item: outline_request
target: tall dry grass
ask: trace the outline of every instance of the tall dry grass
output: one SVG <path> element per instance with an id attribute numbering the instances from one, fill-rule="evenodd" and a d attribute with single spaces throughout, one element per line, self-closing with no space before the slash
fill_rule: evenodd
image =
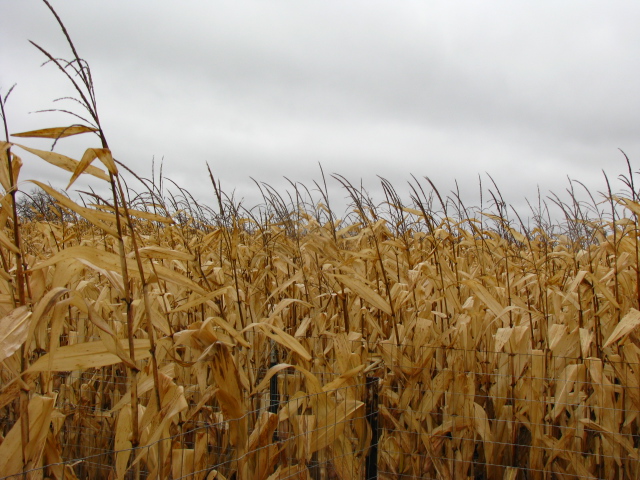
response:
<path id="1" fill-rule="evenodd" d="M 261 208 L 246 210 L 228 197 L 211 174 L 216 209 L 199 204 L 184 190 L 169 194 L 159 179 L 140 179 L 142 192 L 131 198 L 121 171 L 128 170 L 114 159 L 100 125 L 89 67 L 80 57 L 60 21 L 73 55 L 66 63 L 38 47 L 70 79 L 88 115 L 82 124 L 15 134 L 13 138 L 44 137 L 57 141 L 69 135 L 95 133 L 100 141 L 78 160 L 10 140 L 3 96 L 1 103 L 7 141 L 0 143 L 0 410 L 0 472 L 37 477 L 43 464 L 50 478 L 77 478 L 78 468 L 61 461 L 111 450 L 109 478 L 172 477 L 194 473 L 192 478 L 306 478 L 318 455 L 334 458 L 331 474 L 344 479 L 361 477 L 372 434 L 363 414 L 363 398 L 352 391 L 366 373 L 380 378 L 380 468 L 391 477 L 492 478 L 541 478 L 638 478 L 640 377 L 638 216 L 640 209 L 632 168 L 621 178 L 627 193 L 614 195 L 607 179 L 604 202 L 551 199 L 565 215 L 564 222 L 553 223 L 543 200 L 528 214 L 529 224 L 510 211 L 494 183 L 489 208 L 468 209 L 455 193 L 445 199 L 430 181 L 413 179 L 407 201 L 383 178 L 384 203 L 378 204 L 342 176 L 334 177 L 351 197 L 353 210 L 342 220 L 332 209 L 324 174 L 314 193 L 296 183 L 287 199 L 266 185 L 259 185 L 265 201 Z M 56 203 L 60 220 L 24 220 L 18 215 L 16 193 L 27 182 L 19 177 L 23 153 L 70 172 L 70 187 L 80 175 L 91 175 L 109 187 L 110 199 L 95 195 L 82 205 L 38 180 L 30 180 Z M 266 393 L 275 374 L 294 369 L 296 373 L 279 380 L 284 402 L 273 410 Z M 202 425 L 222 424 L 227 427 L 181 442 L 169 439 Z M 216 455 L 230 459 L 225 471 L 208 471 Z M 296 436 L 272 443 L 274 432 L 290 429 Z M 87 466 L 83 474 L 94 478 L 104 474 Z"/>

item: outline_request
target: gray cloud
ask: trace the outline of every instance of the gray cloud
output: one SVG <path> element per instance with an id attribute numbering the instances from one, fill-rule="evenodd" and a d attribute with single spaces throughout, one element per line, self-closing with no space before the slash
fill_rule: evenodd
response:
<path id="1" fill-rule="evenodd" d="M 249 176 L 285 187 L 284 176 L 307 183 L 319 178 L 318 161 L 329 172 L 340 172 L 355 181 L 376 182 L 375 173 L 390 178 L 401 190 L 411 174 L 431 176 L 446 191 L 458 184 L 471 203 L 478 197 L 477 175 L 490 172 L 510 201 L 523 206 L 523 195 L 534 196 L 538 188 L 563 191 L 567 175 L 583 180 L 595 190 L 602 188 L 601 168 L 614 176 L 625 167 L 618 146 L 634 158 L 640 153 L 637 129 L 640 118 L 640 93 L 636 85 L 640 67 L 636 52 L 640 34 L 634 24 L 640 5 L 569 2 L 393 2 L 371 1 L 337 2 L 244 1 L 143 3 L 112 0 L 100 2 L 54 2 L 82 53 L 92 64 L 102 121 L 115 154 L 144 175 L 149 175 L 151 157 L 164 158 L 165 172 L 185 184 L 196 197 L 211 197 L 204 162 L 209 162 L 217 176 L 242 196 L 257 198 Z M 47 119 L 23 116 L 23 112 L 49 106 L 52 99 L 69 93 L 54 68 L 36 69 L 41 57 L 25 42 L 28 37 L 61 54 L 68 50 L 45 6 L 34 0 L 7 4 L 0 25 L 0 61 L 9 67 L 0 72 L 1 87 L 19 82 L 11 107 L 19 129 L 40 128 Z"/>

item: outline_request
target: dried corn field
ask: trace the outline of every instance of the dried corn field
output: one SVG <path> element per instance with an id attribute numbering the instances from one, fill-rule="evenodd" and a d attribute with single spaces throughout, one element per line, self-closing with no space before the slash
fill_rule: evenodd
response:
<path id="1" fill-rule="evenodd" d="M 520 233 L 493 216 L 494 229 L 477 220 L 437 219 L 421 202 L 384 212 L 366 208 L 354 191 L 356 217 L 341 222 L 324 211 L 274 210 L 259 221 L 223 205 L 218 225 L 183 216 L 179 221 L 135 205 L 82 207 L 42 184 L 76 220 L 69 222 L 32 221 L 20 224 L 16 244 L 11 194 L 3 198 L 2 273 L 2 363 L 0 471 L 7 475 L 29 470 L 55 478 L 363 478 L 374 437 L 379 478 L 635 478 L 638 472 L 639 351 L 638 347 L 637 224 L 632 213 L 640 208 L 632 199 L 617 198 L 632 214 L 613 223 L 591 223 L 583 229 L 592 236 L 553 235 L 540 229 Z M 367 417 L 366 379 L 379 378 L 376 433 Z M 8 181 L 6 154 L 21 148 L 4 142 L 3 178 Z M 43 158 L 51 154 L 30 149 Z"/>
<path id="2" fill-rule="evenodd" d="M 581 478 L 632 479 L 640 477 L 640 270 L 638 218 L 640 207 L 632 169 L 621 180 L 626 193 L 602 195 L 603 201 L 551 198 L 565 220 L 553 222 L 543 201 L 522 221 L 516 213 L 511 217 L 495 184 L 489 207 L 467 208 L 456 194 L 444 199 L 432 183 L 413 179 L 406 200 L 385 179 L 380 183 L 384 197 L 379 204 L 339 175 L 334 177 L 351 201 L 344 219 L 333 211 L 325 181 L 311 191 L 296 183 L 286 199 L 267 185 L 259 185 L 265 203 L 247 210 L 227 197 L 209 171 L 216 209 L 196 203 L 186 191 L 166 193 L 161 179 L 143 180 L 113 158 L 97 118 L 91 76 L 71 44 L 74 58 L 66 64 L 38 48 L 70 76 L 90 117 L 89 124 L 20 133 L 0 144 L 0 434 L 0 474 L 5 478 L 320 479 L 383 478 L 570 479 Z M 25 208 L 17 192 L 30 184 L 19 175 L 22 162 L 47 162 L 68 172 L 71 186 L 80 175 L 90 176 L 110 196 L 88 195 L 76 200 L 37 180 L 31 180 L 46 201 L 40 210 Z M 96 133 L 101 142 L 79 160 L 14 141 L 23 137 L 60 138 L 86 133 Z M 132 195 L 124 181 L 140 183 L 140 193 Z"/>

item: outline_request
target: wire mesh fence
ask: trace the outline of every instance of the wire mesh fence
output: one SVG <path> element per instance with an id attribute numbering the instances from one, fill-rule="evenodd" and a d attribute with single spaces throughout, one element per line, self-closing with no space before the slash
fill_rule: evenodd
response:
<path id="1" fill-rule="evenodd" d="M 561 357 L 550 350 L 513 353 L 506 342 L 501 352 L 447 348 L 417 347 L 380 342 L 373 346 L 359 339 L 346 341 L 351 360 L 309 361 L 303 367 L 268 356 L 243 373 L 252 385 L 238 402 L 247 408 L 234 411 L 220 396 L 206 371 L 204 375 L 205 385 L 194 384 L 190 365 L 168 362 L 159 370 L 176 383 L 187 405 L 176 417 L 168 414 L 173 405 L 153 406 L 152 382 L 144 377 L 139 382 L 139 445 L 128 444 L 131 409 L 124 369 L 117 365 L 79 374 L 56 375 L 56 408 L 42 456 L 42 465 L 22 475 L 1 478 L 63 478 L 280 479 L 427 479 L 431 478 L 518 479 L 639 478 L 640 367 L 637 362 L 639 350 L 628 345 L 616 352 L 612 349 L 601 357 Z M 311 352 L 327 352 L 335 338 L 301 338 Z M 15 421 L 4 407 L 0 416 L 0 427 L 5 438 Z M 46 452 L 56 450 L 50 442 L 58 442 L 63 453 L 57 459 Z"/>

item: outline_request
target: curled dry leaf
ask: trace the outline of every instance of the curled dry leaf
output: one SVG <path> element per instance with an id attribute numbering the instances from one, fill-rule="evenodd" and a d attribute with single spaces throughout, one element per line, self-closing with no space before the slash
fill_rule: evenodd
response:
<path id="1" fill-rule="evenodd" d="M 114 176 L 119 173 L 109 149 L 103 148 L 88 148 L 85 152 L 81 160 L 76 167 L 70 180 L 67 189 L 71 186 L 80 175 L 90 166 L 93 161 L 97 158 L 106 166 L 108 171 Z"/>

